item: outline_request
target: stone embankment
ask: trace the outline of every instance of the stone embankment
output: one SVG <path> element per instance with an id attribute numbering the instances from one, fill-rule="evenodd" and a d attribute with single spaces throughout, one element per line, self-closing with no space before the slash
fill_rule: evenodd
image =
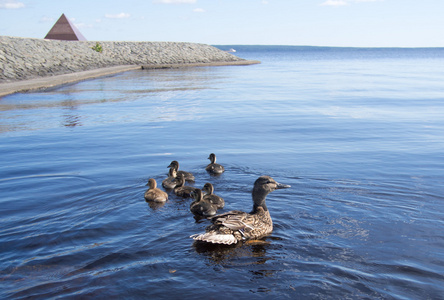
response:
<path id="1" fill-rule="evenodd" d="M 133 65 L 144 66 L 148 68 L 156 66 L 199 65 L 206 64 L 213 65 L 249 63 L 245 60 L 211 46 L 203 44 L 175 42 L 98 42 L 102 49 L 102 53 L 92 49 L 98 43 L 94 41 L 81 42 L 77 41 L 62 41 L 12 37 L 0 36 L 0 84 L 64 74 L 125 65 Z"/>

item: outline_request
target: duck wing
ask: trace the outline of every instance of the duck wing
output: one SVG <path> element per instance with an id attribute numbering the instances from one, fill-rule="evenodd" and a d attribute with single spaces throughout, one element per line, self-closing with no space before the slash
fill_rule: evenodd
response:
<path id="1" fill-rule="evenodd" d="M 248 232 L 254 229 L 253 225 L 253 217 L 251 214 L 241 211 L 236 210 L 215 216 L 212 219 L 213 224 L 226 227 L 234 231 Z"/>
<path id="2" fill-rule="evenodd" d="M 182 174 L 184 175 L 184 179 L 187 181 L 191 181 L 194 182 L 195 180 L 195 178 L 193 174 L 189 172 L 183 171 L 177 171 L 177 172 Z"/>
<path id="3" fill-rule="evenodd" d="M 206 171 L 207 171 L 211 173 L 220 174 L 224 172 L 224 167 L 222 165 L 216 164 L 209 164 L 208 166 L 207 164 Z"/>
<path id="4" fill-rule="evenodd" d="M 178 196 L 186 198 L 190 198 L 192 197 L 192 193 L 196 188 L 188 186 L 183 186 L 181 187 L 177 187 L 174 189 L 174 193 Z"/>
<path id="5" fill-rule="evenodd" d="M 203 198 L 203 199 L 208 201 L 212 204 L 216 206 L 218 208 L 223 208 L 225 203 L 224 199 L 219 196 L 218 196 L 214 194 L 209 194 L 211 195 L 205 195 Z"/>
<path id="6" fill-rule="evenodd" d="M 190 206 L 190 211 L 194 214 L 206 217 L 214 216 L 216 214 L 217 208 L 214 207 L 210 202 L 206 201 L 202 201 L 198 202 L 194 201 Z"/>
<path id="7" fill-rule="evenodd" d="M 201 234 L 197 234 L 189 236 L 195 240 L 207 242 L 217 244 L 224 244 L 228 245 L 235 244 L 242 239 L 244 235 L 254 229 L 251 225 L 253 216 L 247 213 L 240 211 L 231 211 L 226 213 L 215 216 L 209 219 L 214 223 L 207 227 L 206 232 Z"/>
<path id="8" fill-rule="evenodd" d="M 162 186 L 167 189 L 172 189 L 176 187 L 177 183 L 176 178 L 174 177 L 169 177 L 162 181 Z"/>

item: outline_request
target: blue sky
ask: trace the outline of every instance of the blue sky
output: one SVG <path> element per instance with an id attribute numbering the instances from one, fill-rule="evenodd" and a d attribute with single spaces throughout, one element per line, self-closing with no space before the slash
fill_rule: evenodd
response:
<path id="1" fill-rule="evenodd" d="M 81 0 L 0 0 L 0 35 L 23 37 L 43 38 L 63 12 L 71 20 L 88 40 L 99 41 L 180 41 L 210 44 L 296 45 L 376 47 L 444 47 L 444 0 L 438 0 L 144 0 L 91 0 L 87 1 Z"/>

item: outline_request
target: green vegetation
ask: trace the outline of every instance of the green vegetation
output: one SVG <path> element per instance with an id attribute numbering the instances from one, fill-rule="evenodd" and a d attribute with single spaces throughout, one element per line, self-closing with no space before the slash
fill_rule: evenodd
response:
<path id="1" fill-rule="evenodd" d="M 103 49 L 101 45 L 99 44 L 101 43 L 96 42 L 96 45 L 92 47 L 91 48 L 96 51 L 100 53 L 102 53 Z"/>

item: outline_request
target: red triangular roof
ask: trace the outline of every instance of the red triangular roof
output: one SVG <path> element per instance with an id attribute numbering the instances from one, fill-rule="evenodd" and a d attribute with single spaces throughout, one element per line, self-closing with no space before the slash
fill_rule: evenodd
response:
<path id="1" fill-rule="evenodd" d="M 86 39 L 80 32 L 68 19 L 63 13 L 45 37 L 45 39 L 61 40 L 80 41 L 86 41 Z"/>

